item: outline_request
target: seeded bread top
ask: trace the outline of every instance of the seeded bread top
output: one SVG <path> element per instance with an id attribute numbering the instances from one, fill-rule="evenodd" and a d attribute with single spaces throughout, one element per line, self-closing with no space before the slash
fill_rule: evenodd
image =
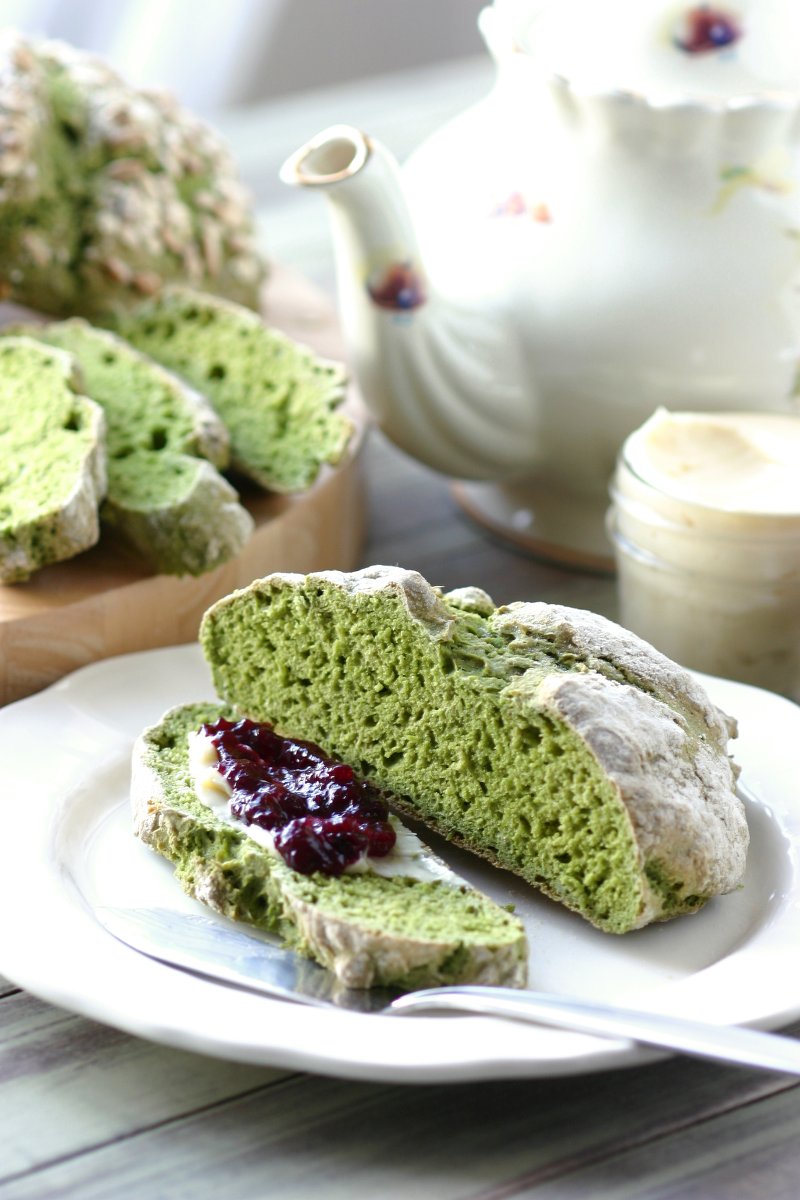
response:
<path id="1" fill-rule="evenodd" d="M 255 243 L 249 198 L 239 182 L 230 155 L 218 135 L 165 94 L 131 88 L 102 60 L 58 42 L 37 42 L 7 31 L 0 41 L 0 287 L 19 302 L 56 314 L 106 315 L 157 291 L 166 280 L 183 280 L 257 308 L 264 267 Z"/>

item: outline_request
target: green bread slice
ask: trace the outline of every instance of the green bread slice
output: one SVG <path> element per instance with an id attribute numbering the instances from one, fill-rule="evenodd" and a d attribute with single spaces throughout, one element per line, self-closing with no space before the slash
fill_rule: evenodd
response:
<path id="1" fill-rule="evenodd" d="M 81 319 L 24 328 L 27 335 L 76 355 L 87 392 L 104 410 L 107 424 L 108 492 L 101 514 L 103 521 L 118 530 L 160 573 L 201 575 L 239 553 L 252 532 L 253 522 L 231 485 L 214 468 L 228 465 L 229 441 L 225 427 L 205 400 L 172 374 L 109 331 L 97 329 Z"/>
<path id="2" fill-rule="evenodd" d="M 230 460 L 229 438 L 226 428 L 206 399 L 176 376 L 111 332 L 96 327 L 81 318 L 24 327 L 24 334 L 71 353 L 78 359 L 85 384 L 103 406 L 106 414 L 109 456 L 120 459 L 137 451 L 161 450 L 203 457 L 219 469 L 227 467 Z"/>
<path id="3" fill-rule="evenodd" d="M 265 325 L 258 316 L 242 306 L 186 288 L 173 287 L 135 309 L 118 317 L 115 328 L 134 345 L 184 378 L 208 398 L 230 432 L 233 468 L 262 487 L 284 494 L 303 490 L 313 484 L 323 463 L 336 464 L 344 454 L 353 429 L 351 421 L 337 410 L 345 395 L 343 367 L 317 357 L 314 352 Z"/>
<path id="4" fill-rule="evenodd" d="M 242 550 L 253 530 L 253 519 L 240 503 L 236 489 L 206 460 L 164 451 L 141 451 L 121 459 L 109 461 L 108 476 L 109 495 L 101 511 L 105 524 L 117 529 L 159 573 L 199 576 L 228 561 Z"/>
<path id="5" fill-rule="evenodd" d="M 232 712 L 219 704 L 190 704 L 169 711 L 157 725 L 145 730 L 134 747 L 131 791 L 135 833 L 142 841 L 174 864 L 176 877 L 186 892 L 225 916 L 279 935 L 288 946 L 330 968 L 347 987 L 395 986 L 406 989 L 466 982 L 523 986 L 526 978 L 526 941 L 520 921 L 457 878 L 428 852 L 439 877 L 424 880 L 408 875 L 347 874 L 335 878 L 317 873 L 306 877 L 294 871 L 280 857 L 248 836 L 245 827 L 228 825 L 198 799 L 190 773 L 188 735 L 202 724 Z"/>
<path id="6" fill-rule="evenodd" d="M 102 409 L 82 393 L 81 379 L 74 358 L 21 336 L 0 340 L 0 582 L 7 583 L 25 581 L 38 567 L 72 557 L 97 543 L 99 536 L 98 506 L 106 489 L 105 423 Z"/>
<path id="7" fill-rule="evenodd" d="M 376 566 L 352 574 L 272 575 L 214 604 L 203 620 L 200 639 L 220 696 L 246 714 L 316 742 L 401 798 L 408 811 L 447 837 L 509 869 L 608 932 L 619 933 L 700 908 L 709 898 L 740 886 L 749 836 L 726 745 L 736 725 L 716 708 L 691 676 L 635 636 L 593 613 L 536 603 L 496 608 L 485 592 L 471 588 L 443 595 L 415 572 Z"/>

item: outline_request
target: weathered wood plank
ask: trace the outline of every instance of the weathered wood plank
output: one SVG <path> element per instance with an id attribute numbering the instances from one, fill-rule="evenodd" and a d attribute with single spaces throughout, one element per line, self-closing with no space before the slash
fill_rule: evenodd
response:
<path id="1" fill-rule="evenodd" d="M 524 1200 L 525 1196 L 543 1200 L 572 1200 L 576 1197 L 590 1197 L 594 1200 L 711 1200 L 734 1197 L 738 1200 L 795 1200 L 800 1192 L 800 1085 L 795 1084 L 761 1102 L 747 1104 L 712 1119 L 700 1119 L 688 1127 L 612 1155 L 549 1182 L 536 1175 L 508 1189 L 489 1190 L 473 1200 Z"/>
<path id="2" fill-rule="evenodd" d="M 0 1131 L 0 1193 L 4 1180 L 62 1157 L 85 1153 L 96 1146 L 247 1092 L 268 1087 L 289 1073 L 227 1063 L 199 1055 L 164 1048 L 61 1010 L 23 993 L 7 995 L 0 1005 Z"/>
<path id="3" fill-rule="evenodd" d="M 719 1144 L 734 1145 L 744 1124 L 757 1112 L 760 1129 L 778 1128 L 773 1145 L 787 1154 L 796 1141 L 800 1091 L 775 1076 L 679 1060 L 655 1066 L 576 1079 L 421 1087 L 376 1086 L 297 1076 L 229 1101 L 222 1100 L 200 1111 L 20 1178 L 0 1189 L 3 1200 L 80 1196 L 82 1200 L 125 1200 L 156 1195 L 162 1200 L 237 1195 L 346 1200 L 415 1196 L 422 1200 L 490 1200 L 538 1193 L 536 1184 L 563 1174 L 566 1189 L 581 1163 L 611 1160 L 619 1150 L 646 1158 L 664 1144 L 697 1138 L 699 1161 L 720 1162 Z M 595 1195 L 578 1187 L 562 1195 Z"/>

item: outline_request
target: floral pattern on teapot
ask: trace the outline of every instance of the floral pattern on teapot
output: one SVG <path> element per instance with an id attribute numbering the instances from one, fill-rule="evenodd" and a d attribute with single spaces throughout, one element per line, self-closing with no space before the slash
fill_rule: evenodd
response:
<path id="1" fill-rule="evenodd" d="M 784 148 L 775 148 L 750 165 L 727 165 L 719 171 L 720 188 L 712 209 L 712 215 L 717 215 L 724 211 L 733 198 L 744 188 L 751 188 L 777 196 L 786 196 L 793 190 L 794 184 L 791 174 L 791 157 Z"/>
<path id="2" fill-rule="evenodd" d="M 684 14 L 672 36 L 673 43 L 677 48 L 690 55 L 715 53 L 721 50 L 728 50 L 740 40 L 744 32 L 738 14 L 709 4 L 702 4 L 693 7 Z"/>
<path id="3" fill-rule="evenodd" d="M 423 275 L 410 260 L 391 263 L 371 273 L 366 285 L 369 296 L 378 307 L 398 312 L 407 312 L 421 306 L 427 299 L 426 288 Z"/>
<path id="4" fill-rule="evenodd" d="M 490 213 L 492 217 L 526 216 L 534 221 L 545 224 L 551 223 L 553 219 L 550 208 L 547 203 L 541 201 L 529 202 L 521 191 L 514 191 L 507 196 L 505 200 L 493 207 Z"/>

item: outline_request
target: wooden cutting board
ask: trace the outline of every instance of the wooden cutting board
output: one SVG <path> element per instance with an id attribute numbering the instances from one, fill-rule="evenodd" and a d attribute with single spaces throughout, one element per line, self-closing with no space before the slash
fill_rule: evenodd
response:
<path id="1" fill-rule="evenodd" d="M 115 655 L 195 640 L 202 613 L 216 599 L 271 571 L 351 570 L 357 563 L 363 539 L 364 507 L 359 458 L 366 421 L 352 389 L 346 407 L 358 427 L 346 460 L 335 469 L 325 468 L 312 489 L 293 497 L 260 494 L 242 499 L 255 519 L 256 530 L 241 555 L 198 579 L 153 574 L 145 563 L 105 533 L 97 547 L 65 562 L 44 568 L 25 584 L 0 586 L 0 705 L 30 695 L 83 665 Z M 275 268 L 265 293 L 265 320 L 331 358 L 344 355 L 337 322 L 328 301 L 304 280 L 280 268 Z"/>

